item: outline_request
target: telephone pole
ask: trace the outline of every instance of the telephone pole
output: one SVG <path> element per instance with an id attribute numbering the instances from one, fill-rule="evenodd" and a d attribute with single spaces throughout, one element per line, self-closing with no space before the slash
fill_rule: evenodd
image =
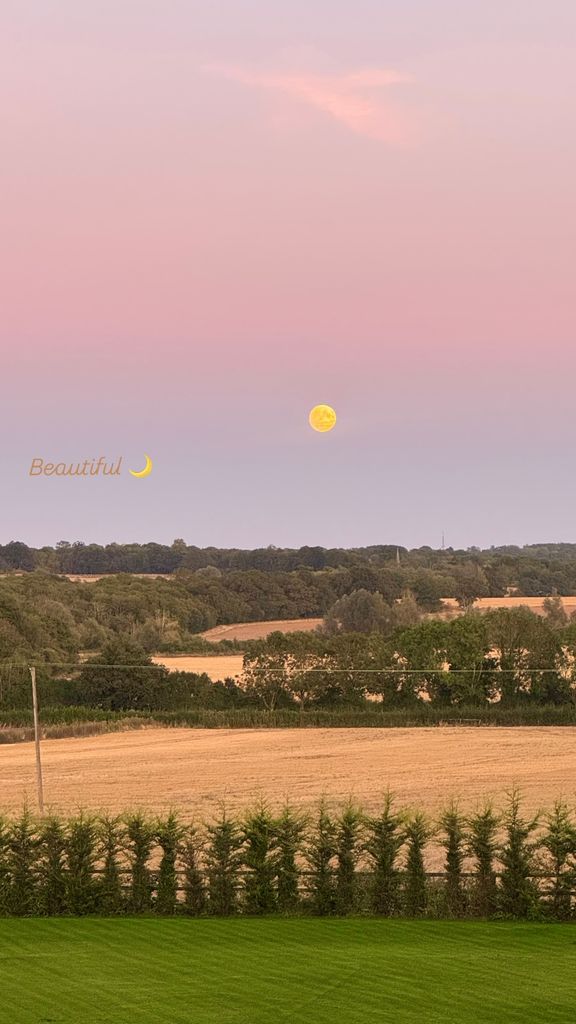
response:
<path id="1" fill-rule="evenodd" d="M 32 688 L 33 715 L 34 723 L 36 766 L 36 771 L 38 802 L 40 813 L 44 813 L 43 781 L 42 772 L 40 738 L 36 678 L 36 671 L 35 667 L 30 667 L 31 682 Z"/>

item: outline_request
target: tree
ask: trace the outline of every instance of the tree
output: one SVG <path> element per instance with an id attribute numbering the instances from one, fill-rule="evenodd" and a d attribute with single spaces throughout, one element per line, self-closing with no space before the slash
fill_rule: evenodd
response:
<path id="1" fill-rule="evenodd" d="M 538 818 L 526 819 L 522 817 L 520 795 L 517 789 L 510 791 L 507 810 L 504 815 L 505 840 L 500 852 L 500 856 L 503 866 L 499 896 L 500 911 L 506 916 L 517 918 L 526 918 L 535 915 L 538 903 L 538 892 L 533 877 L 535 870 L 534 852 L 537 844 L 531 838 L 538 824 Z"/>
<path id="2" fill-rule="evenodd" d="M 466 843 L 465 820 L 460 813 L 456 804 L 452 803 L 443 813 L 440 820 L 440 824 L 442 835 L 441 841 L 446 853 L 445 869 L 446 873 L 446 899 L 448 911 L 452 917 L 459 917 L 463 915 L 466 904 L 466 898 L 463 886 L 463 867 L 465 856 Z"/>
<path id="3" fill-rule="evenodd" d="M 265 804 L 260 804 L 255 810 L 248 814 L 241 826 L 243 838 L 243 862 L 245 869 L 244 886 L 246 911 L 253 914 L 264 914 L 273 912 L 276 907 L 276 893 L 275 889 L 277 840 L 276 824 Z"/>
<path id="4" fill-rule="evenodd" d="M 351 914 L 356 908 L 357 900 L 357 878 L 356 873 L 359 853 L 360 830 L 362 819 L 361 811 L 351 803 L 345 808 L 337 820 L 335 845 L 336 849 L 336 882 L 335 905 L 336 912 L 341 915 Z"/>
<path id="5" fill-rule="evenodd" d="M 208 909 L 212 914 L 227 916 L 235 913 L 238 907 L 238 894 L 240 886 L 240 876 L 243 858 L 242 854 L 243 836 L 237 821 L 229 817 L 223 807 L 219 820 L 207 826 L 207 831 L 209 840 L 205 855 L 206 868 L 208 879 Z"/>
<path id="6" fill-rule="evenodd" d="M 333 861 L 336 853 L 336 827 L 323 801 L 320 805 L 318 815 L 310 830 L 306 856 L 309 868 L 309 875 L 308 882 L 310 902 L 313 913 L 320 916 L 325 916 L 334 913 L 335 907 L 334 869 Z"/>
<path id="7" fill-rule="evenodd" d="M 365 589 L 359 589 L 339 599 L 329 610 L 325 618 L 324 627 L 328 633 L 348 632 L 355 633 L 386 633 L 391 630 L 392 622 L 392 616 L 390 607 L 380 593 L 371 593 Z"/>
<path id="8" fill-rule="evenodd" d="M 432 834 L 430 826 L 424 815 L 418 812 L 407 822 L 405 830 L 407 848 L 405 897 L 407 910 L 410 916 L 418 917 L 424 914 L 428 905 L 428 894 L 426 874 L 424 862 L 424 852 L 426 845 Z"/>
<path id="9" fill-rule="evenodd" d="M 77 684 L 78 699 L 82 703 L 112 711 L 125 710 L 152 710 L 163 706 L 163 688 L 167 688 L 169 673 L 165 667 L 154 665 L 149 655 L 133 644 L 119 640 L 114 640 L 106 644 L 101 654 L 84 665 L 80 672 Z"/>
<path id="10" fill-rule="evenodd" d="M 544 599 L 543 604 L 544 615 L 548 625 L 553 629 L 562 629 L 567 625 L 569 620 L 561 598 L 558 594 Z"/>
<path id="11" fill-rule="evenodd" d="M 368 836 L 364 847 L 372 870 L 371 907 L 374 913 L 391 916 L 398 912 L 400 907 L 400 887 L 401 875 L 397 861 L 399 853 L 405 841 L 405 817 L 395 812 L 392 794 L 387 793 L 382 811 L 377 817 L 369 817 L 366 821 Z"/>
<path id="12" fill-rule="evenodd" d="M 483 705 L 496 694 L 496 660 L 491 652 L 485 615 L 476 613 L 471 613 L 453 620 L 448 625 L 445 636 L 446 644 L 446 657 L 451 671 L 451 699 L 453 703 L 461 703 L 467 705 Z"/>
<path id="13" fill-rule="evenodd" d="M 497 849 L 496 837 L 499 821 L 494 814 L 490 804 L 486 804 L 483 809 L 476 812 L 468 821 L 469 835 L 469 852 L 475 861 L 475 874 L 473 894 L 473 902 L 476 913 L 482 917 L 491 917 L 496 908 L 497 895 L 496 876 L 494 865 Z"/>
<path id="14" fill-rule="evenodd" d="M 576 827 L 569 809 L 563 801 L 556 801 L 552 812 L 546 817 L 546 833 L 542 839 L 542 846 L 548 855 L 549 863 L 553 876 L 552 883 L 547 894 L 548 905 L 554 920 L 569 920 L 572 916 L 572 893 L 576 884 Z"/>

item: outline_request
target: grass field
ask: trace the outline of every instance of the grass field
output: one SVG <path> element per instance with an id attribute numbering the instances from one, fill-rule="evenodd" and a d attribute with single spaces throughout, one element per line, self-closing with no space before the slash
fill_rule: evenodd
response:
<path id="1" fill-rule="evenodd" d="M 54 919 L 0 921 L 0 975 L 2 987 L 2 1019 L 14 1024 L 281 1024 L 386 1024 L 568 1024 L 574 1020 L 576 957 L 575 932 L 570 926 L 357 920 L 247 920 Z"/>

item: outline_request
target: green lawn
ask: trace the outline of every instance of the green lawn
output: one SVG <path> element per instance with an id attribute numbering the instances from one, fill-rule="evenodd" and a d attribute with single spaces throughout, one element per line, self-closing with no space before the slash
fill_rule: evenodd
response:
<path id="1" fill-rule="evenodd" d="M 0 1020 L 12 1024 L 274 1024 L 383 1024 L 572 1024 L 576 1019 L 576 926 L 353 920 L 267 919 L 263 920 L 72 919 L 28 920 L 0 920 Z"/>

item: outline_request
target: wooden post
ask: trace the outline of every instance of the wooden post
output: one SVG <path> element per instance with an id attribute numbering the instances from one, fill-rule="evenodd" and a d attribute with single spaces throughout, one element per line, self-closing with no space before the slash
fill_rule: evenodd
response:
<path id="1" fill-rule="evenodd" d="M 39 723 L 36 680 L 36 671 L 35 667 L 30 667 L 30 671 L 32 687 L 33 715 L 34 721 L 36 768 L 37 787 L 39 810 L 42 815 L 44 811 L 43 782 L 42 773 Z"/>

